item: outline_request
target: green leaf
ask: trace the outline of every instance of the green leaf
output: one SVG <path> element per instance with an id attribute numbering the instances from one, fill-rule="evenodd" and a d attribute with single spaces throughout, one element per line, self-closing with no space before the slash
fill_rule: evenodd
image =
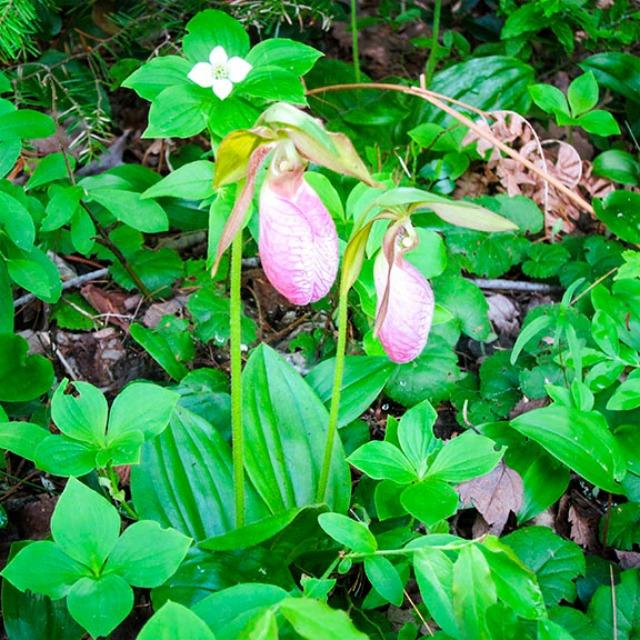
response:
<path id="1" fill-rule="evenodd" d="M 451 516 L 456 512 L 459 501 L 458 493 L 447 483 L 436 478 L 428 478 L 420 482 L 411 485 L 402 492 L 400 499 L 402 506 L 414 517 L 421 521 L 429 528 Z"/>
<path id="2" fill-rule="evenodd" d="M 186 138 L 194 136 L 206 128 L 215 97 L 211 91 L 192 84 L 188 85 L 177 85 L 166 88 L 153 100 L 149 113 L 149 124 L 142 137 L 147 138 L 172 137 Z"/>
<path id="3" fill-rule="evenodd" d="M 547 616 L 543 596 L 534 573 L 523 564 L 511 548 L 503 544 L 495 537 L 489 536 L 478 547 L 485 557 L 490 568 L 492 577 L 495 583 L 498 597 L 510 607 L 519 615 L 527 619 L 537 619 Z"/>
<path id="4" fill-rule="evenodd" d="M 408 131 L 408 136 L 424 149 L 435 151 L 453 152 L 459 151 L 461 145 L 459 138 L 452 129 L 447 129 L 435 123 L 423 123 Z"/>
<path id="5" fill-rule="evenodd" d="M 43 113 L 28 109 L 22 109 L 0 115 L 0 139 L 8 139 L 17 137 L 31 139 L 49 137 L 55 133 L 55 124 L 52 118 Z"/>
<path id="6" fill-rule="evenodd" d="M 509 271 L 514 266 L 520 263 L 526 251 L 528 243 L 526 239 L 517 237 L 512 233 L 487 234 L 460 228 L 454 228 L 447 232 L 447 245 L 452 254 L 460 256 L 463 268 L 471 273 L 490 278 L 497 278 Z"/>
<path id="7" fill-rule="evenodd" d="M 225 534 L 209 538 L 199 543 L 198 548 L 214 551 L 228 551 L 245 549 L 254 546 L 272 538 L 296 520 L 299 516 L 303 516 L 306 512 L 314 510 L 314 506 L 306 508 L 295 508 L 276 515 L 271 515 L 245 526 L 234 529 Z"/>
<path id="8" fill-rule="evenodd" d="M 167 87 L 180 84 L 189 84 L 188 74 L 193 66 L 186 60 L 178 56 L 169 55 L 154 58 L 144 64 L 123 81 L 121 86 L 132 89 L 141 97 L 149 101 L 153 100 Z"/>
<path id="9" fill-rule="evenodd" d="M 529 85 L 528 90 L 534 102 L 545 112 L 555 114 L 565 114 L 569 117 L 569 106 L 563 92 L 555 86 L 544 84 Z"/>
<path id="10" fill-rule="evenodd" d="M 18 335 L 10 334 L 0 334 L 0 352 L 2 356 L 0 360 L 0 401 L 18 402 L 31 400 L 47 392 L 50 388 L 54 378 L 54 372 L 51 362 L 42 356 L 36 355 L 28 356 L 28 342 Z"/>
<path id="11" fill-rule="evenodd" d="M 625 474 L 625 465 L 621 452 L 602 415 L 595 411 L 581 411 L 571 407 L 554 405 L 528 412 L 511 421 L 511 426 L 519 432 L 539 444 L 556 458 L 590 482 L 608 491 L 621 494 L 621 488 L 617 482 Z"/>
<path id="12" fill-rule="evenodd" d="M 617 549 L 628 550 L 632 550 L 634 545 L 640 543 L 640 504 L 630 502 L 610 507 L 609 511 L 606 517 L 602 518 L 600 522 L 600 539 L 605 540 L 608 545 Z"/>
<path id="13" fill-rule="evenodd" d="M 585 572 L 585 561 L 581 550 L 575 543 L 563 539 L 555 534 L 549 528 L 538 526 L 533 526 L 520 529 L 502 538 L 502 543 L 511 547 L 526 566 L 536 574 L 537 580 L 547 605 L 551 606 L 562 600 L 572 602 L 576 596 L 575 578 Z"/>
<path id="14" fill-rule="evenodd" d="M 276 616 L 272 608 L 267 610 L 255 616 L 243 630 L 239 640 L 277 640 L 279 636 Z"/>
<path id="15" fill-rule="evenodd" d="M 339 428 L 348 424 L 362 415 L 379 395 L 394 369 L 394 365 L 387 358 L 358 356 L 346 356 L 338 421 Z M 333 379 L 335 368 L 335 358 L 331 358 L 318 364 L 306 377 L 306 381 L 314 390 L 327 407 L 331 400 L 333 388 Z"/>
<path id="16" fill-rule="evenodd" d="M 621 239 L 631 243 L 640 243 L 640 194 L 634 192 L 617 190 L 610 193 L 603 199 L 594 199 L 594 206 L 596 215 L 607 227 L 613 233 Z"/>
<path id="17" fill-rule="evenodd" d="M 249 49 L 249 38 L 242 24 L 224 12 L 211 9 L 207 9 L 196 14 L 186 25 L 187 34 L 183 41 L 183 49 L 188 59 L 193 62 L 208 62 L 210 53 L 215 46 L 222 46 L 229 56 L 245 56 Z"/>
<path id="18" fill-rule="evenodd" d="M 537 624 L 538 629 L 537 640 L 574 640 L 574 636 L 572 635 L 560 625 L 550 620 L 539 620 Z"/>
<path id="19" fill-rule="evenodd" d="M 317 485 L 325 446 L 328 413 L 320 400 L 299 374 L 272 349 L 263 344 L 253 351 L 243 371 L 243 400 L 245 436 L 247 444 L 245 451 L 245 468 L 249 478 L 260 495 L 274 513 L 297 506 L 305 506 L 316 502 Z M 347 510 L 351 489 L 348 469 L 340 440 L 335 440 L 326 500 L 329 507 L 338 512 Z M 297 452 L 294 457 L 289 454 L 293 449 Z"/>
<path id="20" fill-rule="evenodd" d="M 496 587 L 491 575 L 488 563 L 481 551 L 474 545 L 469 545 L 462 548 L 453 568 L 453 581 L 452 586 L 454 611 L 461 631 L 461 638 L 468 640 L 487 640 L 491 638 L 486 620 L 487 609 L 497 601 Z"/>
<path id="21" fill-rule="evenodd" d="M 397 447 L 387 441 L 370 441 L 358 448 L 348 459 L 349 463 L 370 477 L 379 480 L 391 480 L 400 484 L 407 484 L 417 479 L 416 472 L 407 458 Z"/>
<path id="22" fill-rule="evenodd" d="M 610 149 L 601 153 L 593 159 L 593 171 L 594 174 L 622 184 L 634 186 L 637 185 L 640 179 L 640 164 L 629 152 L 618 149 Z"/>
<path id="23" fill-rule="evenodd" d="M 0 448 L 7 449 L 23 458 L 34 461 L 35 457 L 35 452 L 38 445 L 46 438 L 50 435 L 49 431 L 36 424 L 25 422 L 0 422 Z M 0 419 L 4 418 L 0 414 Z"/>
<path id="24" fill-rule="evenodd" d="M 104 498 L 74 478 L 70 478 L 58 501 L 51 520 L 51 533 L 56 544 L 65 554 L 98 572 L 118 540 L 120 529 L 120 518 L 116 509 Z"/>
<path id="25" fill-rule="evenodd" d="M 433 433 L 433 426 L 437 418 L 437 413 L 429 402 L 425 400 L 404 413 L 398 425 L 398 441 L 403 452 L 412 465 L 419 477 L 423 476 L 426 469 L 426 464 L 428 456 L 442 446 L 442 441 L 436 439 Z"/>
<path id="26" fill-rule="evenodd" d="M 296 41 L 284 38 L 270 38 L 259 43 L 253 47 L 246 57 L 246 61 L 255 67 L 272 65 L 283 68 L 298 76 L 302 76 L 306 74 L 323 54 L 312 47 Z"/>
<path id="27" fill-rule="evenodd" d="M 51 406 L 52 419 L 61 432 L 69 437 L 86 443 L 101 445 L 105 442 L 105 432 L 107 420 L 108 408 L 105 396 L 99 389 L 87 382 L 73 382 L 72 385 L 75 391 L 75 395 L 70 392 L 68 379 L 64 379 L 56 390 L 53 396 Z"/>
<path id="28" fill-rule="evenodd" d="M 439 303 L 453 313 L 456 318 L 456 323 L 464 333 L 475 340 L 484 341 L 488 339 L 492 333 L 491 326 L 488 319 L 488 304 L 481 290 L 472 282 L 459 276 L 443 275 L 433 281 L 434 294 Z"/>
<path id="29" fill-rule="evenodd" d="M 213 632 L 217 640 L 236 640 L 249 621 L 267 609 L 274 607 L 288 597 L 287 591 L 274 585 L 255 582 L 236 585 L 213 594 L 198 602 L 193 609 L 196 614 L 202 618 Z"/>
<path id="30" fill-rule="evenodd" d="M 9 257 L 7 264 L 9 274 L 15 283 L 29 291 L 45 302 L 54 303 L 58 301 L 62 292 L 60 275 L 55 265 L 43 251 L 34 246 L 27 252 L 17 252 L 9 251 Z"/>
<path id="31" fill-rule="evenodd" d="M 187 375 L 189 371 L 183 362 L 193 359 L 195 352 L 194 345 L 188 327 L 188 321 L 172 316 L 166 316 L 155 329 L 147 328 L 138 323 L 133 323 L 130 328 L 131 337 L 146 350 L 157 363 L 175 380 L 179 381 Z"/>
<path id="32" fill-rule="evenodd" d="M 81 579 L 72 587 L 67 598 L 67 605 L 72 617 L 94 637 L 109 635 L 127 616 L 133 608 L 134 600 L 133 591 L 123 578 L 114 574 L 109 574 L 96 579 L 87 577 Z"/>
<path id="33" fill-rule="evenodd" d="M 187 308 L 195 324 L 194 335 L 200 340 L 204 342 L 214 341 L 216 345 L 223 346 L 229 338 L 230 331 L 229 326 L 229 299 L 217 295 L 210 287 L 203 287 L 188 298 Z M 256 341 L 256 328 L 253 320 L 244 315 L 241 320 L 242 337 L 248 344 Z"/>
<path id="34" fill-rule="evenodd" d="M 602 110 L 595 110 L 582 115 L 575 122 L 587 132 L 600 136 L 608 136 L 619 135 L 621 131 L 619 126 L 613 115 L 610 112 Z"/>
<path id="35" fill-rule="evenodd" d="M 375 551 L 378 546 L 374 536 L 369 530 L 365 523 L 357 521 L 338 513 L 323 513 L 318 518 L 318 522 L 322 529 L 332 538 L 349 549 L 356 552 L 367 553 Z"/>
<path id="36" fill-rule="evenodd" d="M 577 117 L 586 112 L 591 110 L 597 105 L 599 94 L 599 89 L 594 73 L 589 71 L 573 80 L 569 86 L 567 94 L 573 117 Z"/>
<path id="37" fill-rule="evenodd" d="M 541 8 L 534 4 L 527 4 L 517 8 L 510 13 L 502 29 L 501 35 L 501 39 L 515 38 L 524 34 L 537 31 L 544 23 Z"/>
<path id="38" fill-rule="evenodd" d="M 10 92 L 12 88 L 11 82 L 4 72 L 0 72 L 0 94 Z"/>
<path id="39" fill-rule="evenodd" d="M 631 640 L 640 628 L 640 608 L 638 604 L 640 600 L 640 573 L 638 569 L 631 569 L 623 572 L 619 583 L 614 586 L 603 585 L 598 588 L 589 604 L 588 612 L 591 622 L 602 638 L 613 637 L 612 630 L 617 628 L 616 640 Z"/>
<path id="40" fill-rule="evenodd" d="M 559 245 L 537 244 L 531 244 L 528 249 L 528 255 L 529 259 L 522 264 L 522 269 L 525 274 L 537 278 L 547 278 L 558 274 L 561 269 L 566 265 L 570 258 L 569 252 L 563 247 Z"/>
<path id="41" fill-rule="evenodd" d="M 12 169 L 20 156 L 22 148 L 21 140 L 18 138 L 10 138 L 5 140 L 0 141 L 0 178 L 4 178 Z"/>
<path id="42" fill-rule="evenodd" d="M 46 232 L 55 230 L 70 222 L 78 210 L 80 201 L 84 193 L 81 187 L 74 186 L 66 187 L 61 187 L 56 185 L 49 190 L 50 199 L 46 207 L 46 216 L 41 225 L 41 230 Z"/>
<path id="43" fill-rule="evenodd" d="M 202 200 L 213 196 L 215 192 L 213 185 L 214 169 L 215 165 L 207 160 L 199 160 L 183 165 L 150 187 L 141 194 L 142 199 L 164 197 L 182 198 L 189 200 Z"/>
<path id="44" fill-rule="evenodd" d="M 431 335 L 425 349 L 419 357 L 408 364 L 397 366 L 385 388 L 385 393 L 393 400 L 405 406 L 411 406 L 423 400 L 427 399 L 435 404 L 448 397 L 460 375 L 457 363 L 457 356 L 444 339 L 436 335 Z"/>
<path id="45" fill-rule="evenodd" d="M 606 406 L 607 410 L 622 411 L 627 411 L 640 407 L 640 377 L 629 378 L 623 382 L 616 389 L 614 393 L 608 401 Z"/>
<path id="46" fill-rule="evenodd" d="M 22 592 L 15 588 L 8 580 L 4 580 L 2 586 L 2 609 L 4 630 L 8 637 L 14 640 L 80 640 L 84 632 L 69 615 L 66 604 L 63 600 L 52 601 L 49 597 L 29 591 Z M 19 542 L 11 545 L 9 560 L 13 559 L 18 552 L 29 543 Z"/>
<path id="47" fill-rule="evenodd" d="M 167 426 L 180 396 L 176 392 L 151 383 L 143 382 L 133 382 L 120 392 L 112 404 L 108 425 L 108 435 L 110 441 L 125 434 L 137 431 L 142 432 L 147 439 L 159 435 Z"/>
<path id="48" fill-rule="evenodd" d="M 505 194 L 500 194 L 495 196 L 484 196 L 476 199 L 477 203 L 489 209 L 510 220 L 516 224 L 521 232 L 530 234 L 541 232 L 544 222 L 544 214 L 533 200 L 527 197 L 518 195 L 514 196 L 509 196 Z"/>
<path id="49" fill-rule="evenodd" d="M 280 100 L 295 104 L 306 105 L 306 100 L 303 86 L 296 74 L 278 66 L 262 66 L 253 68 L 245 80 L 237 86 L 237 90 L 240 95 L 245 95 L 268 100 Z"/>
<path id="50" fill-rule="evenodd" d="M 168 602 L 160 608 L 144 626 L 136 640 L 215 640 L 215 636 L 203 620 L 185 606 L 174 602 Z"/>
<path id="51" fill-rule="evenodd" d="M 431 91 L 439 92 L 484 110 L 508 109 L 523 113 L 528 111 L 530 100 L 527 88 L 534 79 L 534 71 L 532 67 L 515 58 L 504 56 L 485 56 L 475 58 L 453 65 L 435 74 L 429 87 Z M 437 108 L 422 102 L 417 106 L 412 122 L 431 122 L 445 126 L 453 122 L 452 118 Z"/>
<path id="52" fill-rule="evenodd" d="M 419 269 L 423 276 L 428 279 L 441 275 L 447 265 L 447 252 L 444 242 L 438 233 L 424 229 L 419 228 L 415 229 L 418 239 L 418 247 L 405 254 L 406 260 Z"/>
<path id="53" fill-rule="evenodd" d="M 366 640 L 368 636 L 356 629 L 349 617 L 344 611 L 333 609 L 323 602 L 307 598 L 300 598 L 288 597 L 279 604 L 279 610 L 299 635 L 308 640 L 334 640 L 338 638 L 342 640 Z"/>
<path id="54" fill-rule="evenodd" d="M 37 467 L 47 472 L 62 476 L 74 476 L 79 477 L 88 473 L 97 467 L 96 458 L 97 449 L 95 445 L 90 445 L 68 438 L 63 435 L 48 435 L 38 446 L 35 452 L 35 462 Z"/>
<path id="55" fill-rule="evenodd" d="M 453 638 L 461 637 L 453 607 L 453 561 L 441 550 L 425 546 L 413 556 L 413 565 L 416 578 L 422 598 L 430 613 L 439 626 Z"/>
<path id="56" fill-rule="evenodd" d="M 428 471 L 428 478 L 437 478 L 446 482 L 459 483 L 484 475 L 492 470 L 502 458 L 504 451 L 496 451 L 496 445 L 492 440 L 468 430 L 459 436 L 447 441 L 435 458 Z"/>
<path id="57" fill-rule="evenodd" d="M 628 98 L 633 102 L 640 103 L 640 58 L 631 54 L 616 51 L 612 52 L 601 53 L 588 57 L 578 65 L 585 71 L 592 71 L 601 85 Z"/>
<path id="58" fill-rule="evenodd" d="M 164 247 L 154 250 L 142 249 L 129 258 L 131 267 L 138 275 L 149 290 L 156 295 L 165 295 L 169 293 L 168 288 L 179 278 L 183 275 L 184 269 L 182 261 L 176 251 Z M 115 261 L 109 267 L 115 281 L 124 288 L 130 290 L 137 287 L 130 276 L 124 269 L 119 262 Z"/>
<path id="59" fill-rule="evenodd" d="M 143 200 L 137 192 L 118 189 L 103 189 L 90 190 L 90 197 L 104 207 L 118 220 L 137 230 L 148 233 L 167 231 L 169 227 L 167 215 L 160 205 L 151 200 Z"/>
<path id="60" fill-rule="evenodd" d="M 20 201 L 5 193 L 0 190 L 0 223 L 10 240 L 19 248 L 29 252 L 35 241 L 35 229 L 32 217 L 29 212 Z"/>
<path id="61" fill-rule="evenodd" d="M 118 540 L 105 565 L 104 573 L 112 572 L 122 576 L 131 586 L 150 588 L 159 586 L 175 573 L 190 547 L 192 540 L 174 529 L 164 529 L 155 521 L 139 521 L 128 527 Z"/>
<path id="62" fill-rule="evenodd" d="M 55 543 L 48 541 L 38 541 L 30 544 L 21 549 L 2 571 L 2 576 L 19 590 L 24 591 L 28 589 L 36 593 L 43 594 L 55 600 L 66 596 L 73 584 L 89 573 L 88 569 L 68 556 Z"/>
<path id="63" fill-rule="evenodd" d="M 404 599 L 403 587 L 403 583 L 395 567 L 388 559 L 383 556 L 372 555 L 364 559 L 364 567 L 366 575 L 373 587 L 383 598 L 396 606 L 401 606 Z"/>
<path id="64" fill-rule="evenodd" d="M 231 453 L 229 447 L 210 423 L 193 413 L 179 407 L 175 411 L 168 428 L 159 436 L 144 445 L 140 464 L 132 468 L 131 485 L 132 497 L 136 510 L 141 518 L 155 520 L 165 527 L 172 527 L 198 541 L 227 532 L 233 528 L 233 489 L 231 473 Z M 264 508 L 255 518 L 267 516 Z"/>
<path id="65" fill-rule="evenodd" d="M 56 152 L 48 155 L 41 159 L 26 184 L 26 189 L 33 189 L 57 180 L 68 179 L 68 171 L 73 171 L 76 163 L 75 159 L 72 155 L 65 160 L 65 155 L 61 152 Z M 69 169 L 67 169 L 67 161 L 69 164 Z"/>

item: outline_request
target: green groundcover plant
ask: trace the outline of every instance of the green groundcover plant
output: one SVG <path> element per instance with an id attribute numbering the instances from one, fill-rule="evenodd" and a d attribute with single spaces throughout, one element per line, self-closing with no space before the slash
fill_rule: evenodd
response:
<path id="1" fill-rule="evenodd" d="M 178 139 L 183 150 L 165 175 L 126 161 L 100 171 L 81 171 L 64 144 L 40 159 L 21 182 L 17 168 L 37 141 L 71 125 L 14 100 L 0 98 L 0 448 L 64 485 L 52 512 L 49 538 L 14 542 L 1 574 L 3 623 L 9 640 L 75 640 L 118 636 L 137 608 L 145 612 L 136 632 L 138 640 L 411 639 L 629 640 L 640 635 L 640 426 L 640 165 L 632 142 L 640 132 L 640 61 L 630 53 L 609 50 L 626 44 L 639 19 L 630 6 L 590 14 L 581 3 L 499 2 L 502 29 L 474 52 L 458 32 L 438 33 L 443 4 L 435 2 L 426 89 L 399 82 L 372 83 L 359 69 L 356 3 L 351 7 L 354 66 L 325 59 L 314 47 L 286 37 L 263 38 L 253 46 L 246 27 L 224 10 L 205 9 L 189 19 L 180 47 L 128 66 L 118 85 L 150 104 L 144 139 Z M 59 275 L 60 254 L 106 265 L 112 281 L 167 312 L 154 327 L 135 320 L 128 328 L 130 340 L 158 366 L 153 380 L 132 380 L 117 392 L 59 375 L 47 355 L 30 353 L 16 292 L 47 304 L 47 317 L 59 330 L 93 332 L 101 321 Z M 558 187 L 545 161 L 534 163 L 503 143 L 492 120 L 519 114 L 584 138 L 595 150 L 590 170 L 608 184 L 589 204 L 565 179 L 559 190 L 589 218 L 591 234 L 568 233 L 577 218 L 552 216 L 537 194 L 465 196 L 458 187 L 471 170 L 505 159 L 534 166 L 525 179 Z M 249 258 L 293 312 L 323 319 L 282 347 L 265 338 L 263 317 L 249 308 L 242 268 Z M 577 28 L 583 29 L 586 53 L 566 90 L 537 80 L 527 39 L 539 33 L 573 53 Z M 529 277 L 524 290 L 550 294 L 527 307 L 509 342 L 483 292 L 516 272 Z M 186 257 L 163 240 L 168 231 L 190 232 L 207 229 L 206 257 Z M 384 3 L 378 18 L 392 31 L 420 15 L 421 8 L 396 14 Z M 591 505 L 596 524 L 585 525 L 570 499 L 573 492 Z M 565 502 L 569 530 L 546 526 L 554 505 Z M 187 293 L 179 316 L 163 307 L 179 282 Z M 199 354 L 215 350 L 225 367 L 202 367 Z M 20 76 L 0 74 L 1 94 L 12 93 Z M 617 32 L 614 26 L 626 16 L 631 24 Z"/>

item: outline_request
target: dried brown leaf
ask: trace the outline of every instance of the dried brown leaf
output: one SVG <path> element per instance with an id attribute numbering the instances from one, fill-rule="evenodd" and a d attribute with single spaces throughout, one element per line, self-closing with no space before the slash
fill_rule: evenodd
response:
<path id="1" fill-rule="evenodd" d="M 522 504 L 523 496 L 523 486 L 521 477 L 517 472 L 508 467 L 501 461 L 495 469 L 487 474 L 459 485 L 457 489 L 461 499 L 466 504 L 472 504 L 479 512 L 489 525 L 489 531 L 497 536 L 501 533 L 508 519 L 510 512 L 517 513 Z"/>

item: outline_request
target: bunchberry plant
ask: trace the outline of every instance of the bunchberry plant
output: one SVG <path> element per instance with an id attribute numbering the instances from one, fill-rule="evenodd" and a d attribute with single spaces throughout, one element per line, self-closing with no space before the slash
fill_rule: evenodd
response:
<path id="1" fill-rule="evenodd" d="M 134 602 L 132 586 L 149 588 L 159 586 L 174 573 L 184 558 L 192 540 L 174 529 L 163 529 L 154 521 L 140 521 L 130 526 L 120 536 L 120 517 L 116 509 L 104 498 L 72 477 L 59 499 L 51 521 L 52 541 L 38 541 L 25 546 L 2 571 L 2 576 L 20 590 L 46 595 L 53 600 L 65 598 L 70 615 L 95 638 L 108 635 L 130 613 Z"/>

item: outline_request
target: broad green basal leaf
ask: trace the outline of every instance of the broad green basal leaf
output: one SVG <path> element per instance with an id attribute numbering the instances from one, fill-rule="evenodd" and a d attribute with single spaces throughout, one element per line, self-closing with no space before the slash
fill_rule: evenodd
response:
<path id="1" fill-rule="evenodd" d="M 273 514 L 298 506 L 305 506 L 316 503 L 317 486 L 324 449 L 328 419 L 328 413 L 321 401 L 299 374 L 274 351 L 265 345 L 260 345 L 251 355 L 243 373 L 243 394 L 246 449 L 245 467 L 249 478 Z M 327 494 L 329 506 L 339 512 L 347 509 L 350 493 L 349 473 L 340 441 L 336 438 Z"/>
<path id="2" fill-rule="evenodd" d="M 615 493 L 623 493 L 618 481 L 624 476 L 626 469 L 624 460 L 618 444 L 611 433 L 603 416 L 595 411 L 581 411 L 577 409 L 559 405 L 554 405 L 528 412 L 511 421 L 511 426 L 524 435 L 539 444 L 564 464 L 597 486 Z"/>

